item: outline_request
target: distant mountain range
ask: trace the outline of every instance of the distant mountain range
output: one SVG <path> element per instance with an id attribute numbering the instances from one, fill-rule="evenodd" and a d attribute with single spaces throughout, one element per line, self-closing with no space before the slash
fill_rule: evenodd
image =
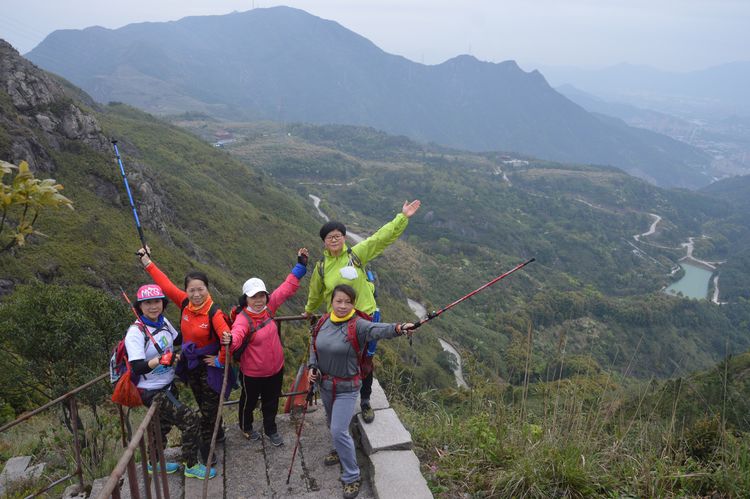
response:
<path id="1" fill-rule="evenodd" d="M 465 55 L 428 67 L 384 52 L 368 40 L 331 21 L 324 20 L 297 9 L 278 7 L 219 16 L 190 17 L 174 22 L 132 24 L 116 30 L 94 27 L 83 30 L 56 30 L 26 56 L 35 63 L 74 82 L 100 101 L 123 101 L 156 114 L 174 114 L 192 110 L 232 119 L 365 125 L 417 139 L 475 151 L 488 150 L 512 151 L 545 159 L 616 166 L 663 186 L 698 187 L 710 182 L 706 172 L 709 156 L 687 145 L 660 135 L 628 127 L 625 123 L 592 115 L 551 88 L 539 71 L 524 72 L 512 61 L 490 64 Z"/>
<path id="2" fill-rule="evenodd" d="M 683 72 L 662 71 L 651 67 L 627 64 L 620 64 L 596 70 L 571 67 L 539 67 L 551 84 L 555 86 L 570 84 L 582 90 L 610 100 L 627 103 L 689 118 L 724 118 L 735 115 L 750 117 L 750 61 L 737 61 L 697 71 Z"/>

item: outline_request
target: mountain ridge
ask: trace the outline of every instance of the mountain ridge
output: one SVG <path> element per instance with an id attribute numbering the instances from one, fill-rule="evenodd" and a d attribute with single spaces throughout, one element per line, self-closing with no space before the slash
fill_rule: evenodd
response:
<path id="1" fill-rule="evenodd" d="M 463 54 L 431 67 L 383 51 L 368 40 L 332 21 L 324 20 L 297 9 L 274 7 L 221 16 L 193 17 L 167 23 L 142 23 L 113 30 L 65 31 L 53 33 L 27 55 L 32 61 L 75 82 L 100 101 L 122 101 L 158 114 L 178 114 L 185 111 L 198 111 L 233 119 L 289 122 L 332 123 L 371 126 L 418 140 L 476 151 L 505 150 L 555 160 L 615 165 L 633 172 L 649 171 L 649 178 L 663 185 L 696 188 L 711 181 L 703 172 L 709 161 L 703 153 L 676 141 L 655 142 L 646 137 L 637 137 L 598 119 L 551 88 L 539 71 L 525 72 L 513 61 L 487 63 Z M 64 54 L 75 53 L 85 49 L 88 57 L 71 59 Z"/>

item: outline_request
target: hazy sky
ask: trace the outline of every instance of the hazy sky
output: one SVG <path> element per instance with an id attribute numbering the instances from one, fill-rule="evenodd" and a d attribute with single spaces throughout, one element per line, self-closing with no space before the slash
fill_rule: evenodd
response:
<path id="1" fill-rule="evenodd" d="M 32 49 L 48 34 L 57 29 L 82 28 L 94 25 L 115 28 L 136 22 L 176 20 L 186 16 L 220 14 L 278 5 L 297 7 L 324 18 L 334 20 L 369 39 L 387 52 L 402 55 L 414 61 L 435 64 L 460 54 L 469 53 L 482 60 L 497 62 L 514 58 L 526 71 L 541 65 L 569 65 L 599 67 L 625 62 L 649 65 L 662 69 L 683 70 L 699 69 L 726 62 L 750 59 L 750 0 L 475 0 L 289 0 L 285 2 L 266 0 L 119 0 L 0 0 L 0 35 L 23 53 Z"/>

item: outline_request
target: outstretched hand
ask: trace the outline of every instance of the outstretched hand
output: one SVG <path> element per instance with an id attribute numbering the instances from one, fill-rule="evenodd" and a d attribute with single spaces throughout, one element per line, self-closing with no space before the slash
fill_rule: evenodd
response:
<path id="1" fill-rule="evenodd" d="M 407 201 L 404 202 L 402 209 L 402 214 L 408 218 L 415 214 L 419 208 L 421 204 L 420 200 L 415 200 L 411 202 Z"/>

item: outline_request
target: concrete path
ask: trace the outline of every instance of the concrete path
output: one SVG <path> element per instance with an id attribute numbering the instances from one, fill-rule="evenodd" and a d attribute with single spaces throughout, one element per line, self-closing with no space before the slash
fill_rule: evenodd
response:
<path id="1" fill-rule="evenodd" d="M 281 447 L 274 447 L 267 438 L 255 442 L 245 439 L 236 426 L 227 428 L 226 453 L 225 498 L 279 498 L 283 497 L 319 499 L 342 496 L 342 486 L 339 480 L 340 466 L 325 466 L 322 459 L 332 448 L 322 405 L 318 404 L 313 412 L 307 413 L 297 454 L 289 483 L 286 480 L 296 439 L 296 429 L 300 418 L 287 415 L 277 415 L 277 424 L 285 442 Z M 363 481 L 359 498 L 374 498 L 369 475 L 369 461 L 365 455 L 358 455 Z"/>

